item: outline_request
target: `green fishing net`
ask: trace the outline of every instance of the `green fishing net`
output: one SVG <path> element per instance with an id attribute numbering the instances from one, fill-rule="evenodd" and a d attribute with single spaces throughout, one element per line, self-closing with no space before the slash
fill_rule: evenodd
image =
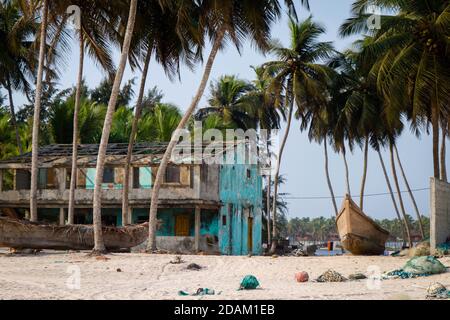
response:
<path id="1" fill-rule="evenodd" d="M 446 267 L 436 258 L 432 256 L 422 256 L 420 257 L 415 257 L 409 260 L 402 269 L 396 270 L 389 272 L 385 275 L 387 278 L 394 277 L 399 277 L 403 279 L 419 277 L 442 273 L 446 272 Z"/>
<path id="2" fill-rule="evenodd" d="M 252 275 L 247 275 L 242 281 L 240 285 L 240 289 L 238 290 L 251 290 L 255 289 L 260 285 L 256 277 Z"/>

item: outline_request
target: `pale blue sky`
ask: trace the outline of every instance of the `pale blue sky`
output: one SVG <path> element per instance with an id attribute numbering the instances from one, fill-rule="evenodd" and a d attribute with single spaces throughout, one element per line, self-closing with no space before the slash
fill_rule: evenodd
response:
<path id="1" fill-rule="evenodd" d="M 305 133 L 300 133 L 298 124 L 294 122 L 281 170 L 287 177 L 288 181 L 281 191 L 287 192 L 296 197 L 329 197 L 324 171 L 323 147 L 309 143 Z M 429 178 L 432 174 L 431 139 L 425 135 L 420 141 L 405 130 L 406 134 L 398 140 L 398 148 L 412 188 L 428 188 Z M 194 95 L 202 74 L 202 66 L 198 66 L 193 73 L 186 68 L 182 68 L 181 81 L 169 82 L 161 68 L 154 61 L 150 68 L 147 89 L 157 85 L 165 94 L 165 101 L 174 103 L 184 110 Z M 338 35 L 338 27 L 349 16 L 352 0 L 310 0 L 312 14 L 315 20 L 324 24 L 328 30 L 322 41 L 333 41 L 337 49 L 342 50 L 348 47 L 354 39 L 341 39 Z M 246 79 L 253 79 L 253 72 L 249 66 L 261 64 L 269 59 L 254 51 L 250 46 L 246 45 L 240 57 L 233 47 L 229 47 L 217 57 L 211 77 L 214 80 L 224 74 L 233 74 Z M 334 214 L 330 200 L 289 200 L 289 217 L 320 216 L 330 217 Z M 370 151 L 369 170 L 367 180 L 366 193 L 385 193 L 387 189 L 382 171 L 376 153 Z M 376 218 L 388 217 L 393 218 L 395 214 L 389 196 L 366 197 L 365 208 L 366 213 Z M 345 194 L 344 167 L 341 157 L 335 154 L 330 154 L 330 171 L 336 196 Z M 362 173 L 362 155 L 360 150 L 356 150 L 349 158 L 352 192 L 355 196 L 359 194 L 360 180 Z M 78 56 L 77 50 L 73 50 L 71 58 L 61 80 L 62 88 L 75 85 Z M 87 61 L 84 77 L 91 88 L 99 83 L 103 76 L 91 61 Z M 289 34 L 286 17 L 273 27 L 273 37 L 279 39 L 283 44 L 288 45 Z M 420 191 L 415 194 L 421 213 L 428 215 L 429 209 L 429 191 Z M 408 194 L 403 194 L 408 214 L 414 215 Z M 127 68 L 124 81 L 136 76 L 138 84 L 140 73 L 133 74 Z M 299 9 L 301 17 L 305 18 L 310 14 L 303 8 Z M 385 154 L 385 160 L 388 164 L 388 154 Z M 204 98 L 200 106 L 205 104 Z M 401 190 L 405 190 L 403 182 Z M 16 97 L 20 103 L 20 97 Z"/>

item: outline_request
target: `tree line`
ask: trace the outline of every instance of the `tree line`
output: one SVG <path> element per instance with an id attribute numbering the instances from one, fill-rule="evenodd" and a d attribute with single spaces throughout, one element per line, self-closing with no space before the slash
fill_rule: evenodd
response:
<path id="1" fill-rule="evenodd" d="M 357 147 L 364 151 L 364 170 L 361 174 L 360 205 L 363 210 L 369 147 L 378 152 L 397 218 L 402 224 L 403 239 L 411 242 L 411 223 L 408 219 L 399 185 L 398 175 L 402 176 L 414 206 L 422 237 L 425 233 L 421 215 L 409 185 L 396 142 L 408 126 L 418 135 L 431 133 L 433 141 L 433 169 L 435 178 L 446 181 L 446 141 L 449 129 L 449 52 L 450 0 L 356 0 L 352 6 L 352 16 L 343 23 L 340 29 L 341 36 L 359 35 L 351 49 L 337 53 L 332 43 L 320 40 L 326 33 L 325 28 L 311 18 L 299 22 L 294 1 L 259 0 L 200 1 L 154 0 L 79 0 L 10 0 L 1 2 L 0 13 L 0 84 L 7 92 L 9 103 L 9 120 L 19 154 L 32 147 L 30 206 L 31 221 L 37 221 L 37 192 L 38 146 L 45 138 L 44 121 L 47 103 L 52 100 L 52 92 L 72 48 L 68 42 L 75 40 L 79 47 L 79 57 L 76 89 L 71 94 L 73 108 L 60 107 L 61 116 L 72 120 L 72 135 L 73 155 L 68 220 L 72 224 L 75 196 L 77 145 L 81 142 L 83 117 L 95 112 L 85 105 L 101 107 L 101 132 L 96 132 L 99 143 L 93 205 L 95 240 L 94 254 L 105 252 L 101 229 L 101 185 L 107 144 L 118 136 L 129 144 L 126 165 L 129 170 L 135 140 L 142 138 L 142 129 L 139 124 L 146 116 L 145 88 L 151 58 L 162 65 L 169 79 L 178 76 L 181 63 L 191 67 L 203 64 L 203 73 L 196 94 L 184 113 L 174 123 L 175 129 L 184 129 L 196 117 L 217 126 L 230 125 L 268 129 L 279 128 L 282 121 L 286 123 L 286 130 L 278 153 L 280 161 L 275 166 L 274 182 L 267 176 L 266 200 L 270 222 L 279 220 L 279 187 L 282 158 L 293 121 L 299 121 L 301 130 L 307 134 L 310 140 L 323 145 L 327 180 L 335 213 L 337 208 L 328 167 L 328 147 L 342 155 L 346 176 L 347 193 L 352 194 L 346 155 Z M 213 87 L 209 107 L 198 110 L 200 100 L 205 92 L 216 57 L 229 44 L 241 51 L 243 42 L 248 39 L 256 49 L 269 54 L 271 60 L 255 68 L 256 80 L 250 84 L 231 76 L 225 76 Z M 161 184 L 172 152 L 178 140 L 178 136 L 163 137 L 170 143 L 159 165 L 151 197 L 148 252 L 156 250 L 156 217 Z M 87 97 L 83 81 L 85 56 L 90 57 L 108 76 L 109 88 L 100 100 L 91 94 Z M 121 99 L 128 93 L 121 91 L 124 71 L 127 64 L 141 75 L 135 107 L 120 108 Z M 27 118 L 32 133 L 22 130 L 16 114 L 12 95 L 13 91 L 23 93 L 31 103 Z M 286 46 L 271 38 L 271 28 L 286 11 L 289 17 L 290 43 Z M 370 28 L 368 21 L 373 15 L 367 10 L 374 5 L 384 10 L 379 28 Z M 122 212 L 124 224 L 131 222 L 127 211 L 129 186 L 123 187 Z M 123 112 L 131 117 L 131 129 L 123 129 L 116 117 Z M 78 12 L 68 12 L 67 7 L 77 5 L 81 13 L 74 31 L 68 24 Z M 380 151 L 385 148 L 389 149 L 392 183 Z M 272 223 L 272 252 L 279 236 L 276 223 Z M 116 47 L 122 50 L 116 67 L 111 54 Z M 309 10 L 308 0 L 301 0 L 301 10 Z M 13 152 L 1 142 L 3 154 Z M 160 115 L 165 116 L 169 111 L 163 108 Z"/>

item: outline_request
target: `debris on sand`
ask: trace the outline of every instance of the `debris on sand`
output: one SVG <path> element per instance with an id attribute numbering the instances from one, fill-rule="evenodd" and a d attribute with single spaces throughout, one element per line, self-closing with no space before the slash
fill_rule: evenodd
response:
<path id="1" fill-rule="evenodd" d="M 240 285 L 239 290 L 253 290 L 259 287 L 260 286 L 259 282 L 255 276 L 251 275 L 246 275 L 248 276 L 245 276 Z"/>
<path id="2" fill-rule="evenodd" d="M 450 299 L 450 290 L 446 290 L 448 289 L 443 285 L 441 283 L 435 282 L 430 285 L 427 289 L 427 299 Z"/>
<path id="3" fill-rule="evenodd" d="M 202 269 L 203 267 L 195 263 L 192 263 L 187 266 L 187 270 L 198 271 Z"/>
<path id="4" fill-rule="evenodd" d="M 347 281 L 347 279 L 339 273 L 331 269 L 329 269 L 316 279 L 316 282 L 343 282 Z"/>
<path id="5" fill-rule="evenodd" d="M 361 273 L 357 273 L 349 275 L 349 280 L 362 280 L 367 279 L 367 276 Z"/>
<path id="6" fill-rule="evenodd" d="M 296 273 L 295 276 L 296 281 L 300 283 L 307 282 L 309 281 L 309 274 L 306 272 L 298 272 L 300 273 Z"/>
<path id="7" fill-rule="evenodd" d="M 96 260 L 103 261 L 107 261 L 111 259 L 105 256 L 101 255 L 102 256 L 98 256 L 97 255 Z"/>
<path id="8" fill-rule="evenodd" d="M 181 256 L 175 256 L 173 260 L 170 261 L 170 264 L 181 264 L 185 262 L 186 261 L 183 261 Z"/>
<path id="9" fill-rule="evenodd" d="M 197 289 L 196 293 L 190 294 L 188 292 L 180 290 L 178 293 L 179 296 L 201 296 L 210 295 L 214 295 L 216 294 L 214 290 L 213 289 L 205 288 L 200 288 L 198 289 Z M 219 292 L 218 294 L 220 294 Z"/>

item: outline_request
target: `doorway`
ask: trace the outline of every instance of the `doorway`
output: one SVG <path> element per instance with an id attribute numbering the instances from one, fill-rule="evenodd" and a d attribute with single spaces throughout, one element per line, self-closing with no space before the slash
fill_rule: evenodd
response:
<path id="1" fill-rule="evenodd" d="M 189 215 L 178 215 L 176 216 L 175 227 L 175 236 L 180 237 L 185 237 L 189 236 L 190 230 L 190 220 Z"/>
<path id="2" fill-rule="evenodd" d="M 248 254 L 252 253 L 253 251 L 253 217 L 248 217 L 248 237 L 247 242 L 248 246 L 247 251 L 248 249 Z"/>

